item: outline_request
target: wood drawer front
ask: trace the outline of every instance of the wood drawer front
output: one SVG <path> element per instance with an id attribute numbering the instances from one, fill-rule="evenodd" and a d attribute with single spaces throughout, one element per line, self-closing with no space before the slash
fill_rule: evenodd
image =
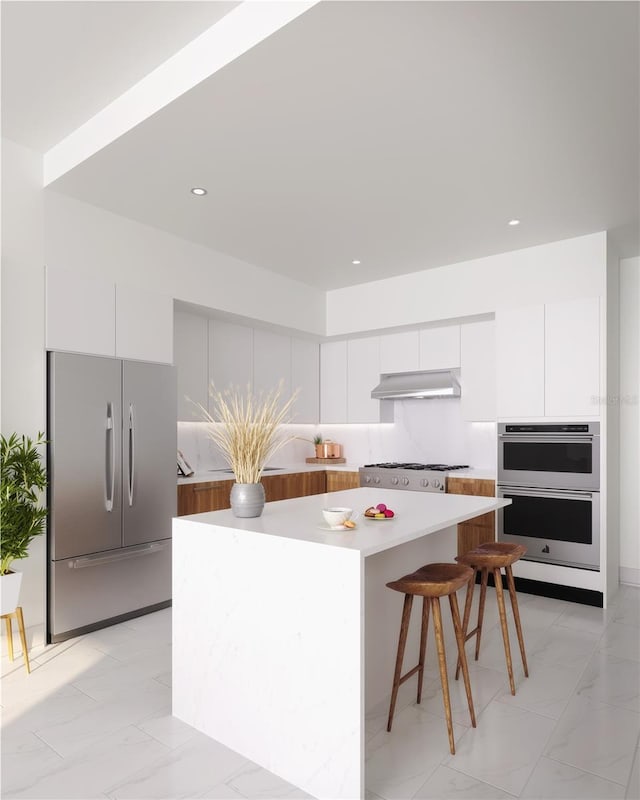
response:
<path id="1" fill-rule="evenodd" d="M 266 502 L 324 493 L 326 489 L 325 473 L 321 471 L 279 475 L 263 476 L 262 480 L 265 490 Z"/>
<path id="2" fill-rule="evenodd" d="M 178 516 L 225 509 L 230 507 L 230 492 L 234 481 L 218 481 L 183 485 L 178 486 Z"/>
<path id="3" fill-rule="evenodd" d="M 331 492 L 340 491 L 355 488 L 359 488 L 359 472 L 330 471 L 326 471 L 326 491 Z"/>
<path id="4" fill-rule="evenodd" d="M 463 495 L 482 496 L 486 496 L 495 497 L 495 481 L 484 479 L 452 478 L 447 479 L 447 493 Z"/>

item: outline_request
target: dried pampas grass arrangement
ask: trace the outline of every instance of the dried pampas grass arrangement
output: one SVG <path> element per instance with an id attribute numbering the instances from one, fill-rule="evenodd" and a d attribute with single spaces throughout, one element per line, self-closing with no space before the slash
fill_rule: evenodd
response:
<path id="1" fill-rule="evenodd" d="M 243 393 L 237 386 L 219 392 L 212 383 L 210 390 L 213 405 L 211 413 L 199 404 L 203 417 L 209 424 L 208 436 L 219 448 L 234 474 L 237 483 L 246 484 L 258 483 L 267 462 L 281 447 L 297 437 L 281 433 L 281 425 L 291 422 L 291 411 L 300 390 L 295 391 L 286 402 L 282 402 L 283 385 L 282 381 L 277 388 L 269 392 L 255 395 L 249 386 Z"/>

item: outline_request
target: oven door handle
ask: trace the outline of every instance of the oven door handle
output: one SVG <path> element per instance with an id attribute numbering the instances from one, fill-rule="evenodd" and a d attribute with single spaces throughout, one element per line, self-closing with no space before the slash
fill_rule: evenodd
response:
<path id="1" fill-rule="evenodd" d="M 529 488 L 523 487 L 518 488 L 506 486 L 498 486 L 498 496 L 504 498 L 505 494 L 509 496 L 526 497 L 541 497 L 565 499 L 571 499 L 585 501 L 592 501 L 594 492 L 590 491 L 562 490 Z"/>
<path id="2" fill-rule="evenodd" d="M 576 443 L 592 443 L 594 439 L 594 435 L 550 435 L 542 437 L 538 435 L 525 435 L 499 434 L 498 438 L 504 442 L 515 443 L 564 443 L 569 444 Z"/>

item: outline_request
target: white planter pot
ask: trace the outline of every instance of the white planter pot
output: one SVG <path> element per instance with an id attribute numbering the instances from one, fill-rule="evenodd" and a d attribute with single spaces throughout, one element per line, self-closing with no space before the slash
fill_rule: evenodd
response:
<path id="1" fill-rule="evenodd" d="M 7 574 L 0 576 L 0 615 L 12 613 L 19 604 L 19 596 L 22 578 L 22 573 L 18 572 L 11 572 Z"/>

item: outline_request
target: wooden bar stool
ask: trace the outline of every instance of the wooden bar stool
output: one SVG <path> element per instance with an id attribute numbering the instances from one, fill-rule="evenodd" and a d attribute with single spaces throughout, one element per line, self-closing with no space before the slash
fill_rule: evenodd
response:
<path id="1" fill-rule="evenodd" d="M 450 563 L 427 564 L 416 571 L 386 585 L 390 588 L 405 594 L 387 729 L 391 730 L 399 686 L 414 674 L 418 673 L 417 703 L 421 703 L 429 612 L 430 607 L 433 614 L 435 639 L 437 648 L 446 720 L 451 754 L 455 754 L 454 740 L 440 602 L 440 597 L 448 596 L 457 643 L 459 664 L 461 663 L 467 699 L 472 726 L 476 728 L 476 722 L 464 645 L 464 630 L 461 623 L 457 601 L 456 592 L 473 578 L 474 571 L 468 567 Z M 402 677 L 401 673 L 414 595 L 423 597 L 419 663 Z"/>
<path id="2" fill-rule="evenodd" d="M 464 610 L 463 627 L 465 634 L 465 642 L 476 635 L 475 658 L 477 662 L 479 655 L 488 575 L 489 569 L 493 573 L 505 654 L 511 692 L 512 696 L 516 694 L 507 623 L 501 569 L 505 570 L 510 598 L 525 676 L 528 677 L 528 669 L 515 587 L 511 566 L 526 553 L 526 548 L 522 545 L 500 542 L 489 542 L 480 545 L 464 554 L 456 557 L 456 561 L 473 568 L 473 577 L 468 586 Z M 481 585 L 477 625 L 473 630 L 467 633 L 477 571 L 481 570 Z M 459 676 L 460 660 L 456 670 L 456 680 Z"/>
<path id="3" fill-rule="evenodd" d="M 11 619 L 14 615 L 17 620 L 20 638 L 27 672 L 30 673 L 30 667 L 22 609 L 19 605 L 13 612 L 1 616 L 5 621 L 7 633 L 7 640 L 8 652 L 10 660 L 14 661 L 13 642 L 13 636 Z"/>

